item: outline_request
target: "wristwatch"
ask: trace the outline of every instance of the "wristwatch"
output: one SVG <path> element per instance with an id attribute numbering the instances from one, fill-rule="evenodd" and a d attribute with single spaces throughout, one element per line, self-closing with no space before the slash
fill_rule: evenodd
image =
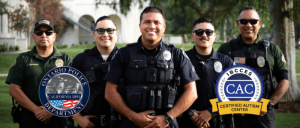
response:
<path id="1" fill-rule="evenodd" d="M 274 108 L 274 107 L 273 103 L 269 102 L 267 106 L 268 110 L 270 110 Z"/>
<path id="2" fill-rule="evenodd" d="M 194 111 L 194 109 L 190 109 L 188 112 L 188 116 L 190 117 L 194 116 L 195 109 Z"/>
<path id="3" fill-rule="evenodd" d="M 173 118 L 166 113 L 164 115 L 166 119 L 166 121 L 168 124 L 172 124 L 173 122 Z"/>

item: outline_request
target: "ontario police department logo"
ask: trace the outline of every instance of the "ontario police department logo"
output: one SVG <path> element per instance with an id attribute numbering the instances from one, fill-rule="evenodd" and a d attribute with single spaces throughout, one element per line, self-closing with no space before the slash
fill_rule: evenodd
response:
<path id="1" fill-rule="evenodd" d="M 213 111 L 217 111 L 217 104 L 218 106 L 220 115 L 236 113 L 243 113 L 259 115 L 261 108 L 267 112 L 266 107 L 269 100 L 261 98 L 263 94 L 263 84 L 261 78 L 257 72 L 249 66 L 241 65 L 233 65 L 221 73 L 216 83 L 216 93 L 218 98 L 210 100 L 213 106 Z M 259 102 L 264 102 L 262 103 Z"/>
<path id="2" fill-rule="evenodd" d="M 43 78 L 40 84 L 39 93 L 40 99 L 44 107 L 51 113 L 56 116 L 63 117 L 68 117 L 76 114 L 82 110 L 85 106 L 89 98 L 89 87 L 87 79 L 85 78 L 83 74 L 76 69 L 71 67 L 58 67 L 49 71 Z"/>

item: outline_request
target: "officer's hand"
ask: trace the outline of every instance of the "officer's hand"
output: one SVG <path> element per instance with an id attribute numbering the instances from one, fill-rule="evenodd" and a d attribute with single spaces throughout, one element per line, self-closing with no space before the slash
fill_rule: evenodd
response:
<path id="1" fill-rule="evenodd" d="M 91 122 L 90 122 L 89 118 L 95 117 L 97 116 L 91 115 L 80 116 L 82 115 L 78 116 L 75 118 L 74 118 L 80 126 L 80 127 L 85 128 L 90 128 L 94 127 L 94 124 Z"/>
<path id="2" fill-rule="evenodd" d="M 131 120 L 134 124 L 141 128 L 143 128 L 147 126 L 148 125 L 153 122 L 153 119 L 151 119 L 148 117 L 148 113 L 154 110 L 148 110 L 143 112 L 133 114 Z"/>
<path id="3" fill-rule="evenodd" d="M 153 122 L 144 128 L 164 128 L 168 127 L 169 124 L 166 122 L 166 119 L 164 115 L 160 115 L 158 116 L 149 116 L 149 118 L 153 119 Z"/>
<path id="4" fill-rule="evenodd" d="M 200 128 L 203 128 L 201 127 L 205 128 L 210 127 L 209 122 L 208 122 L 212 117 L 212 116 L 209 111 L 205 110 L 203 111 L 195 111 L 197 112 L 199 116 L 197 117 L 195 123 L 194 121 L 194 125 Z"/>
<path id="5" fill-rule="evenodd" d="M 53 115 L 54 114 L 52 114 L 45 109 L 44 106 L 40 106 L 38 107 L 42 109 L 41 110 L 35 113 L 36 118 L 42 122 L 46 124 L 47 123 L 48 123 L 50 119 Z"/>
<path id="6" fill-rule="evenodd" d="M 196 119 L 197 119 L 199 115 L 198 112 L 195 111 L 193 116 L 191 117 L 190 118 L 195 125 Z"/>
<path id="7" fill-rule="evenodd" d="M 260 116 L 264 116 L 266 113 L 267 112 L 261 111 L 260 112 Z"/>

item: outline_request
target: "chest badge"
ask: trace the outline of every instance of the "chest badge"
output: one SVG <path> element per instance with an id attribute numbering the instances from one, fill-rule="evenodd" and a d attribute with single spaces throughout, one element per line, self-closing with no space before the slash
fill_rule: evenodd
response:
<path id="1" fill-rule="evenodd" d="M 221 62 L 218 61 L 214 63 L 214 69 L 217 73 L 221 73 L 222 69 L 222 65 Z"/>
<path id="2" fill-rule="evenodd" d="M 61 59 L 57 59 L 55 62 L 56 67 L 62 67 L 63 65 L 63 60 Z"/>
<path id="3" fill-rule="evenodd" d="M 163 54 L 163 59 L 169 61 L 171 58 L 171 53 L 168 51 L 164 51 Z"/>
<path id="4" fill-rule="evenodd" d="M 264 57 L 260 56 L 257 58 L 257 63 L 259 67 L 264 67 L 265 63 L 265 61 Z"/>

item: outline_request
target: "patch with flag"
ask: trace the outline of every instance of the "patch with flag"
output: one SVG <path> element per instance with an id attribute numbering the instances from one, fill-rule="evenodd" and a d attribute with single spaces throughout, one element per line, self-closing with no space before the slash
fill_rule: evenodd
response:
<path id="1" fill-rule="evenodd" d="M 84 108 L 88 101 L 89 97 L 89 87 L 87 79 L 84 76 L 81 72 L 74 68 L 70 67 L 58 67 L 51 70 L 43 77 L 41 82 L 40 84 L 39 93 L 40 99 L 44 107 L 52 114 L 56 116 L 63 117 L 69 117 L 74 115 L 78 113 Z"/>
<path id="2" fill-rule="evenodd" d="M 78 102 L 78 100 L 50 100 L 51 103 L 56 107 L 63 109 L 71 108 L 75 106 Z"/>
<path id="3" fill-rule="evenodd" d="M 246 57 L 235 57 L 234 60 L 235 64 L 245 64 L 246 59 L 244 58 Z"/>

